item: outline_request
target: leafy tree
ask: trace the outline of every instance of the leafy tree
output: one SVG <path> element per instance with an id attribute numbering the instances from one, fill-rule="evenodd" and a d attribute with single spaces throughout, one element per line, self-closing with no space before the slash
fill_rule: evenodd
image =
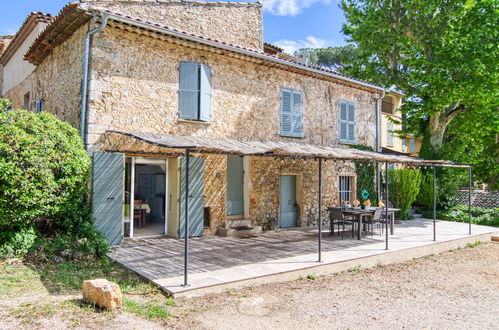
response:
<path id="1" fill-rule="evenodd" d="M 404 109 L 416 133 L 422 131 L 427 133 L 425 142 L 437 150 L 441 147 L 447 126 L 457 117 L 466 112 L 480 112 L 497 109 L 498 91 L 498 27 L 499 19 L 497 2 L 493 0 L 460 0 L 454 1 L 434 0 L 342 0 L 341 7 L 345 13 L 347 21 L 342 30 L 357 46 L 356 56 L 352 64 L 348 68 L 351 75 L 388 86 L 395 85 L 407 94 L 407 99 Z M 490 123 L 487 127 L 498 130 Z"/>
<path id="2" fill-rule="evenodd" d="M 347 44 L 349 45 L 335 47 L 321 48 L 304 48 L 296 51 L 294 55 L 299 58 L 307 58 L 310 62 L 324 66 L 332 70 L 337 71 L 341 71 L 345 65 L 353 61 L 356 56 L 356 47 L 352 44 Z"/>
<path id="3" fill-rule="evenodd" d="M 407 213 L 416 199 L 419 193 L 421 182 L 421 172 L 417 169 L 397 169 L 397 170 L 388 170 L 389 182 L 389 199 L 395 207 L 401 209 L 400 214 L 403 218 Z"/>

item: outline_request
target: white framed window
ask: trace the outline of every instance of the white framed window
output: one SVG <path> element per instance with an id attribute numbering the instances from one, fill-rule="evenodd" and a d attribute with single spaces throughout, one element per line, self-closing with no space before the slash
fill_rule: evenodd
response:
<path id="1" fill-rule="evenodd" d="M 344 101 L 340 101 L 340 142 L 355 143 L 356 139 L 355 128 L 355 104 L 352 102 Z"/>
<path id="2" fill-rule="evenodd" d="M 211 71 L 210 67 L 204 64 L 188 62 L 181 62 L 179 70 L 179 118 L 187 120 L 210 121 L 211 117 Z"/>
<path id="3" fill-rule="evenodd" d="M 346 200 L 350 203 L 352 200 L 352 195 L 353 177 L 351 176 L 340 176 L 339 179 L 339 201 L 341 206 L 342 202 L 342 201 Z"/>
<path id="4" fill-rule="evenodd" d="M 280 135 L 294 137 L 303 137 L 303 125 L 302 104 L 303 100 L 302 93 L 298 91 L 287 89 L 281 89 L 281 107 L 280 120 L 281 118 L 280 127 Z"/>

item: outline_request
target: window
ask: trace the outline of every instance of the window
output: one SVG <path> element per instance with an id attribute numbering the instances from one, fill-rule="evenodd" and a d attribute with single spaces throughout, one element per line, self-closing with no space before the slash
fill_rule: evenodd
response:
<path id="1" fill-rule="evenodd" d="M 402 151 L 406 152 L 404 151 L 406 151 L 406 146 L 407 142 L 406 139 L 402 139 Z"/>
<path id="2" fill-rule="evenodd" d="M 297 91 L 286 89 L 281 89 L 281 117 L 280 134 L 284 136 L 297 137 L 303 137 L 302 109 L 302 93 Z"/>
<path id="3" fill-rule="evenodd" d="M 35 101 L 35 112 L 37 113 L 39 113 L 45 110 L 44 109 L 43 99 L 39 99 Z"/>
<path id="4" fill-rule="evenodd" d="M 414 139 L 410 139 L 409 142 L 409 151 L 410 153 L 414 153 L 416 152 L 415 149 L 415 141 Z"/>
<path id="5" fill-rule="evenodd" d="M 389 122 L 387 124 L 387 146 L 393 146 L 393 123 Z"/>
<path id="6" fill-rule="evenodd" d="M 355 104 L 352 102 L 340 101 L 340 142 L 355 143 Z"/>
<path id="7" fill-rule="evenodd" d="M 351 176 L 340 176 L 339 179 L 339 197 L 340 205 L 343 203 L 341 202 L 345 200 L 349 202 L 351 201 L 352 193 L 352 188 L 351 190 L 352 185 L 352 181 L 353 181 Z"/>
<path id="8" fill-rule="evenodd" d="M 29 110 L 30 108 L 30 93 L 28 92 L 24 95 L 23 102 L 23 106 L 25 110 Z"/>
<path id="9" fill-rule="evenodd" d="M 198 63 L 185 62 L 181 62 L 180 65 L 179 90 L 179 118 L 189 120 L 210 121 L 211 117 L 211 69 L 206 65 Z"/>

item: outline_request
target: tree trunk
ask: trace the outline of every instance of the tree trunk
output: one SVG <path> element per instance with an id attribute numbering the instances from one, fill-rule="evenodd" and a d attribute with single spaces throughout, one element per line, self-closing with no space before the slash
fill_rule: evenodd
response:
<path id="1" fill-rule="evenodd" d="M 445 133 L 446 129 L 449 124 L 454 118 L 465 110 L 464 106 L 460 106 L 459 101 L 454 104 L 445 110 L 441 111 L 430 116 L 429 120 L 428 133 L 429 131 L 430 144 L 433 148 L 437 149 L 442 146 Z"/>

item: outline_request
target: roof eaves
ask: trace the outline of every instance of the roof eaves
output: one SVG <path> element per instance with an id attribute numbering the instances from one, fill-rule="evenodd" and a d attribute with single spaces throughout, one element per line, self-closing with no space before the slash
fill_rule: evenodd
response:
<path id="1" fill-rule="evenodd" d="M 26 18 L 21 26 L 13 37 L 11 41 L 3 53 L 0 57 L 0 64 L 5 65 L 12 57 L 17 50 L 22 44 L 34 29 L 39 22 L 48 24 L 53 23 L 54 17 L 49 14 L 44 13 L 40 12 L 31 12 Z"/>

